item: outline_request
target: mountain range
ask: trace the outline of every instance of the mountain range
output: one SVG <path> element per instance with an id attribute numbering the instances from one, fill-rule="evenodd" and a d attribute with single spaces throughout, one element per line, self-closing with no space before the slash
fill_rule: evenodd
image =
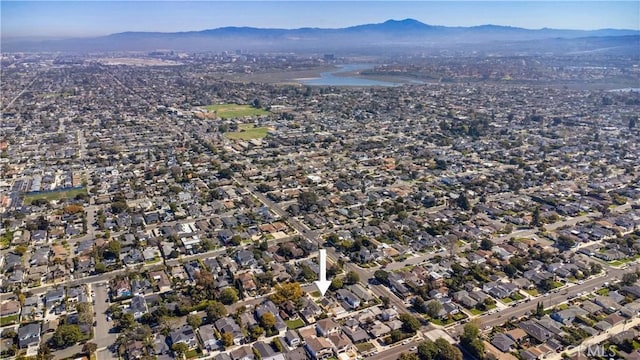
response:
<path id="1" fill-rule="evenodd" d="M 2 39 L 3 51 L 58 51 L 81 52 L 110 51 L 151 51 L 160 49 L 182 51 L 210 51 L 239 50 L 271 52 L 332 53 L 350 55 L 415 53 L 446 50 L 501 53 L 534 53 L 538 52 L 553 53 L 584 52 L 598 51 L 637 54 L 640 48 L 640 31 L 619 29 L 581 30 L 565 30 L 544 28 L 536 30 L 505 26 L 487 25 L 468 27 L 452 27 L 428 25 L 413 19 L 391 20 L 376 24 L 368 24 L 336 29 L 312 28 L 286 29 L 273 29 L 246 27 L 225 27 L 191 32 L 124 32 L 100 37 L 34 41 L 34 40 Z"/>

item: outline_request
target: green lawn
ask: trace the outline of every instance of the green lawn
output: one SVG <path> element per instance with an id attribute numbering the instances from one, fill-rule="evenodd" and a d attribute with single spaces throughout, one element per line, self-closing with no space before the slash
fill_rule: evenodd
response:
<path id="1" fill-rule="evenodd" d="M 87 189 L 83 187 L 81 188 L 77 188 L 66 190 L 58 191 L 54 191 L 36 194 L 31 194 L 25 195 L 23 203 L 26 205 L 30 205 L 34 200 L 39 199 L 45 199 L 49 201 L 64 199 L 70 199 L 82 194 L 87 195 Z"/>
<path id="2" fill-rule="evenodd" d="M 199 349 L 192 349 L 194 350 L 190 350 L 185 353 L 185 357 L 188 359 L 195 358 L 197 358 L 200 354 L 198 350 Z"/>
<path id="3" fill-rule="evenodd" d="M 296 320 L 291 320 L 285 321 L 286 324 L 289 329 L 294 330 L 304 326 L 305 324 L 303 320 L 301 319 L 294 319 Z"/>
<path id="4" fill-rule="evenodd" d="M 248 116 L 256 116 L 269 114 L 269 112 L 263 109 L 253 107 L 249 105 L 231 104 L 218 104 L 214 105 L 209 105 L 204 108 L 209 111 L 215 112 L 218 117 L 225 119 L 238 118 Z"/>
<path id="5" fill-rule="evenodd" d="M 473 315 L 478 315 L 483 313 L 484 312 L 480 310 L 475 308 L 473 308 L 468 311 Z"/>
<path id="6" fill-rule="evenodd" d="M 8 231 L 0 237 L 0 249 L 5 249 L 9 247 L 11 243 L 13 237 L 13 233 L 12 231 Z"/>
<path id="7" fill-rule="evenodd" d="M 234 140 L 242 140 L 261 139 L 265 137 L 270 128 L 262 127 L 254 127 L 250 124 L 243 124 L 239 126 L 239 131 L 234 132 L 230 132 L 223 134 L 228 138 Z"/>
<path id="8" fill-rule="evenodd" d="M 10 315 L 12 316 L 8 316 L 0 318 L 0 326 L 3 326 L 11 324 L 16 323 L 18 319 L 18 315 Z"/>
<path id="9" fill-rule="evenodd" d="M 508 297 L 505 298 L 503 298 L 499 300 L 505 304 L 508 304 L 514 301 L 514 300 Z"/>
<path id="10" fill-rule="evenodd" d="M 372 350 L 375 346 L 372 344 L 368 342 L 364 343 L 356 344 L 356 347 L 357 349 L 360 353 L 365 352 Z"/>
<path id="11" fill-rule="evenodd" d="M 603 296 L 608 296 L 609 294 L 609 289 L 607 288 L 601 288 L 596 291 L 597 294 Z"/>
<path id="12" fill-rule="evenodd" d="M 608 262 L 610 266 L 621 266 L 638 259 L 640 257 L 637 255 L 634 257 L 628 258 L 612 261 Z"/>
<path id="13" fill-rule="evenodd" d="M 537 296 L 539 295 L 539 291 L 536 289 L 532 289 L 528 290 L 524 290 L 530 295 L 533 296 Z"/>

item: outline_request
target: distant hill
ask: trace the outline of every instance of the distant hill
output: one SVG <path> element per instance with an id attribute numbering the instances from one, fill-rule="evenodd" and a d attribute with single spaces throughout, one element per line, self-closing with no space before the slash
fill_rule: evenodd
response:
<path id="1" fill-rule="evenodd" d="M 124 32 L 101 37 L 35 41 L 3 39 L 2 43 L 3 51 L 63 51 L 78 52 L 101 51 L 150 51 L 158 49 L 169 49 L 181 51 L 219 51 L 240 49 L 254 51 L 284 51 L 288 52 L 354 54 L 388 54 L 437 51 L 445 49 L 484 51 L 500 48 L 502 53 L 543 52 L 563 53 L 565 49 L 557 43 L 580 39 L 579 48 L 571 47 L 571 51 L 594 51 L 607 46 L 606 41 L 615 41 L 615 48 L 619 50 L 621 46 L 628 52 L 639 51 L 640 31 L 632 30 L 604 29 L 587 31 L 579 30 L 542 29 L 534 30 L 507 26 L 487 25 L 468 27 L 452 27 L 428 25 L 413 19 L 399 20 L 390 20 L 376 24 L 367 24 L 337 29 L 310 28 L 288 29 L 268 29 L 248 27 L 225 27 L 200 31 L 165 33 L 155 32 Z M 547 40 L 552 47 L 546 49 Z"/>

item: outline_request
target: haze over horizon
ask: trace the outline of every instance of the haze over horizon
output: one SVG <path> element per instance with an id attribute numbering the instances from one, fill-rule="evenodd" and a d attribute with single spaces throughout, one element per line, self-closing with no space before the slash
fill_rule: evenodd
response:
<path id="1" fill-rule="evenodd" d="M 338 28 L 410 18 L 431 25 L 456 26 L 478 26 L 487 24 L 535 29 L 543 28 L 589 30 L 609 28 L 620 29 L 640 30 L 640 1 L 601 2 L 597 1 L 570 2 L 530 1 L 418 1 L 414 2 L 396 1 L 268 1 L 264 2 L 244 1 L 197 1 L 193 2 L 173 1 L 138 1 L 118 2 L 106 1 L 70 2 L 1 1 L 2 38 L 29 37 L 90 37 L 130 31 L 157 32 L 171 32 L 196 31 L 231 26 L 292 29 L 305 27 Z"/>

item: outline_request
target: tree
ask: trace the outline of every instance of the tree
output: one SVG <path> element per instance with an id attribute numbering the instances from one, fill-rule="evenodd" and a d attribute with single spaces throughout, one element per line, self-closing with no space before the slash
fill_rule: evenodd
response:
<path id="1" fill-rule="evenodd" d="M 622 283 L 625 285 L 629 286 L 634 284 L 638 279 L 638 275 L 634 272 L 631 272 L 623 274 L 622 279 Z"/>
<path id="2" fill-rule="evenodd" d="M 92 342 L 88 342 L 83 345 L 82 351 L 90 355 L 96 352 L 97 348 L 97 344 L 96 344 Z"/>
<path id="3" fill-rule="evenodd" d="M 565 235 L 560 235 L 557 240 L 556 245 L 559 249 L 563 250 L 567 250 L 571 248 L 575 245 L 575 240 L 569 236 Z"/>
<path id="4" fill-rule="evenodd" d="M 260 321 L 262 327 L 268 330 L 270 330 L 274 328 L 276 324 L 275 316 L 271 313 L 270 312 L 266 312 L 261 316 Z"/>
<path id="5" fill-rule="evenodd" d="M 126 202 L 127 201 L 116 201 L 111 204 L 111 209 L 114 214 L 119 214 L 128 210 L 128 206 Z"/>
<path id="6" fill-rule="evenodd" d="M 545 314 L 544 310 L 544 306 L 542 302 L 538 302 L 536 306 L 535 316 L 539 318 L 543 317 Z"/>
<path id="7" fill-rule="evenodd" d="M 189 314 L 186 319 L 187 324 L 189 324 L 192 328 L 196 329 L 199 328 L 202 324 L 202 318 L 196 314 Z"/>
<path id="8" fill-rule="evenodd" d="M 226 305 L 230 305 L 238 301 L 238 294 L 236 289 L 231 287 L 228 287 L 223 289 L 220 293 L 220 294 L 219 298 L 222 303 Z"/>
<path id="9" fill-rule="evenodd" d="M 416 296 L 411 300 L 412 307 L 416 312 L 421 313 L 425 313 L 426 311 L 426 305 L 422 297 L 420 296 Z"/>
<path id="10" fill-rule="evenodd" d="M 415 333 L 419 328 L 420 330 L 420 324 L 419 320 L 415 317 L 407 313 L 404 313 L 400 314 L 399 319 L 402 323 L 402 328 L 404 332 L 409 333 Z"/>
<path id="11" fill-rule="evenodd" d="M 475 323 L 471 322 L 464 325 L 462 336 L 461 334 L 460 339 L 461 345 L 465 347 L 472 355 L 479 359 L 484 358 L 484 344 L 480 336 L 480 331 L 478 327 Z"/>
<path id="12" fill-rule="evenodd" d="M 221 337 L 223 345 L 226 347 L 229 347 L 233 345 L 234 343 L 234 339 L 232 333 L 228 332 L 224 332 Z"/>
<path id="13" fill-rule="evenodd" d="M 402 340 L 404 337 L 404 336 L 403 332 L 397 329 L 396 329 L 394 330 L 393 330 L 389 333 L 390 337 L 391 343 L 395 343 Z"/>
<path id="14" fill-rule="evenodd" d="M 514 278 L 517 273 L 517 269 L 514 265 L 510 264 L 506 264 L 503 269 L 504 271 L 509 277 Z"/>
<path id="15" fill-rule="evenodd" d="M 107 251 L 117 257 L 119 257 L 120 252 L 121 250 L 121 246 L 119 241 L 115 240 L 110 240 L 106 247 L 106 249 Z"/>
<path id="16" fill-rule="evenodd" d="M 277 337 L 273 339 L 272 343 L 271 343 L 273 347 L 278 351 L 276 352 L 280 352 L 280 353 L 284 351 L 284 347 L 279 339 Z"/>
<path id="17" fill-rule="evenodd" d="M 426 311 L 427 315 L 433 319 L 437 319 L 441 315 L 439 315 L 442 310 L 443 310 L 443 306 L 439 301 L 435 300 L 432 300 L 426 303 Z"/>
<path id="18" fill-rule="evenodd" d="M 176 357 L 177 358 L 182 358 L 186 353 L 189 349 L 188 345 L 186 343 L 182 342 L 177 342 L 179 343 L 174 343 L 171 348 L 175 353 Z"/>
<path id="19" fill-rule="evenodd" d="M 471 209 L 471 205 L 466 195 L 467 194 L 463 192 L 458 198 L 457 201 L 457 205 L 463 210 L 469 210 Z"/>
<path id="20" fill-rule="evenodd" d="M 436 360 L 462 360 L 463 358 L 461 351 L 456 347 L 450 344 L 449 342 L 442 338 L 439 338 L 434 341 L 435 346 L 439 351 L 436 357 Z M 484 353 L 480 353 L 480 357 L 477 358 L 481 360 L 484 356 Z M 480 340 L 480 344 L 482 345 L 482 349 L 484 352 L 484 345 Z"/>
<path id="21" fill-rule="evenodd" d="M 599 274 L 602 270 L 602 265 L 598 263 L 594 262 L 592 262 L 588 265 L 590 265 L 590 271 L 592 275 Z"/>
<path id="22" fill-rule="evenodd" d="M 225 305 L 218 301 L 213 301 L 208 304 L 208 305 L 206 309 L 207 318 L 209 322 L 213 322 L 227 315 L 227 310 L 225 306 Z"/>
<path id="23" fill-rule="evenodd" d="M 335 291 L 336 290 L 340 289 L 344 286 L 343 279 L 341 278 L 336 277 L 332 279 L 330 289 Z"/>
<path id="24" fill-rule="evenodd" d="M 318 197 L 316 193 L 312 191 L 306 191 L 300 193 L 298 199 L 298 205 L 302 211 L 313 211 L 314 207 L 317 207 Z"/>
<path id="25" fill-rule="evenodd" d="M 62 348 L 70 346 L 74 344 L 79 341 L 82 337 L 82 333 L 78 325 L 70 324 L 65 324 L 58 326 L 51 340 L 51 344 L 56 348 Z"/>
<path id="26" fill-rule="evenodd" d="M 487 239 L 482 239 L 480 243 L 480 247 L 482 250 L 486 250 L 489 251 L 493 248 L 494 244 L 491 240 Z"/>
<path id="27" fill-rule="evenodd" d="M 136 324 L 135 318 L 134 318 L 133 314 L 129 313 L 124 313 L 117 322 L 117 327 L 123 331 L 125 331 L 130 330 L 134 328 Z"/>
<path id="28" fill-rule="evenodd" d="M 434 360 L 439 353 L 439 349 L 433 341 L 427 340 L 419 344 L 417 348 L 417 352 L 421 360 Z"/>
<path id="29" fill-rule="evenodd" d="M 388 308 L 389 306 L 390 301 L 389 297 L 383 296 L 381 296 L 380 299 L 384 308 Z"/>
<path id="30" fill-rule="evenodd" d="M 419 360 L 419 358 L 417 354 L 411 353 L 401 353 L 399 359 L 402 360 Z"/>
<path id="31" fill-rule="evenodd" d="M 274 294 L 271 295 L 270 298 L 277 306 L 289 300 L 295 302 L 302 297 L 304 293 L 298 282 L 290 282 L 276 285 Z"/>
<path id="32" fill-rule="evenodd" d="M 107 268 L 105 264 L 101 262 L 97 262 L 94 267 L 95 273 L 98 274 L 104 273 L 107 272 Z"/>
<path id="33" fill-rule="evenodd" d="M 350 285 L 356 284 L 356 283 L 360 281 L 359 275 L 354 271 L 349 271 L 346 275 L 344 281 L 345 284 Z"/>
<path id="34" fill-rule="evenodd" d="M 15 247 L 14 252 L 16 254 L 21 256 L 25 254 L 27 252 L 28 248 L 27 246 L 23 245 L 19 245 Z"/>
<path id="35" fill-rule="evenodd" d="M 387 271 L 379 269 L 374 272 L 374 276 L 376 280 L 383 284 L 388 284 L 389 273 Z"/>
<path id="36" fill-rule="evenodd" d="M 531 225 L 536 227 L 542 225 L 540 215 L 540 209 L 539 207 L 535 207 L 532 213 L 532 216 Z"/>
<path id="37" fill-rule="evenodd" d="M 38 354 L 37 352 L 36 360 L 49 360 L 53 357 L 51 353 L 51 349 L 49 347 L 46 343 L 42 343 L 38 349 Z M 5 351 L 3 348 L 3 352 Z"/>
<path id="38" fill-rule="evenodd" d="M 252 339 L 256 340 L 262 336 L 265 332 L 263 328 L 259 326 L 252 326 L 250 330 L 250 335 Z"/>

